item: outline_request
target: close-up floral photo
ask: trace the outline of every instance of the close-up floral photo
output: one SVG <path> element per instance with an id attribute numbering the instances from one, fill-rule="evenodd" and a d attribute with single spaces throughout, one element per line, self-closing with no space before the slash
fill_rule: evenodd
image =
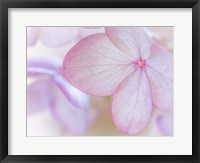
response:
<path id="1" fill-rule="evenodd" d="M 82 26 L 73 27 L 61 26 L 28 26 L 26 30 L 27 66 L 27 110 L 26 114 L 27 122 L 27 136 L 115 136 L 173 136 L 174 132 L 173 105 L 174 107 L 173 85 L 174 75 L 173 70 L 174 27 L 170 26 Z"/>

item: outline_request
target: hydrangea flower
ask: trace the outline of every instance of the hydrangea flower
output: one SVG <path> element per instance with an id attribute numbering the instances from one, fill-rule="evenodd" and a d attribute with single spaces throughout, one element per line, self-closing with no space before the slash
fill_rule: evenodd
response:
<path id="1" fill-rule="evenodd" d="M 85 94 L 74 87 L 70 84 L 63 78 L 61 69 L 62 61 L 59 57 L 54 56 L 50 55 L 38 54 L 28 55 L 27 64 L 27 73 L 28 77 L 32 79 L 32 83 L 28 85 L 27 90 L 27 109 L 28 115 L 38 112 L 44 109 L 49 108 L 52 115 L 61 125 L 65 130 L 69 134 L 74 135 L 78 135 L 84 132 L 87 127 L 88 123 L 88 116 L 87 114 L 89 106 L 89 97 Z"/>
<path id="2" fill-rule="evenodd" d="M 139 27 L 105 27 L 106 33 L 96 34 L 87 37 L 83 39 L 72 48 L 67 54 L 64 61 L 64 76 L 71 84 L 87 94 L 98 96 L 113 96 L 112 103 L 112 114 L 114 122 L 118 129 L 127 134 L 133 134 L 142 130 L 147 124 L 151 115 L 153 105 L 163 111 L 168 111 L 173 109 L 173 55 L 157 43 L 152 41 L 143 28 Z"/>

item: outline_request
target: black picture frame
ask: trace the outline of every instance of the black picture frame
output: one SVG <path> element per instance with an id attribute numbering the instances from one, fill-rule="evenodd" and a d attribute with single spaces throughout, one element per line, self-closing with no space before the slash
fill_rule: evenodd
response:
<path id="1" fill-rule="evenodd" d="M 200 89 L 199 85 L 200 75 L 200 54 L 199 50 L 200 44 L 200 2 L 197 0 L 0 0 L 0 161 L 3 163 L 13 162 L 17 163 L 26 162 L 86 162 L 92 162 L 96 161 L 101 162 L 108 162 L 112 161 L 117 162 L 140 162 L 144 163 L 149 162 L 167 163 L 168 162 L 173 163 L 177 162 L 192 163 L 200 163 L 200 114 L 199 107 L 200 103 L 199 96 Z M 9 70 L 8 59 L 8 8 L 192 8 L 192 108 L 192 155 L 126 155 L 128 156 L 122 155 L 113 156 L 111 155 L 77 155 L 75 156 L 69 155 L 8 155 L 8 105 L 9 99 L 8 84 L 9 80 L 8 75 Z"/>

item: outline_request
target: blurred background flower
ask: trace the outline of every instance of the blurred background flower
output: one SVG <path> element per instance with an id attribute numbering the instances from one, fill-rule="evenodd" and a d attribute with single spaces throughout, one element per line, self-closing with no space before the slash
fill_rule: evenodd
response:
<path id="1" fill-rule="evenodd" d="M 173 113 L 171 113 L 173 112 L 169 113 L 165 115 L 166 114 L 160 115 L 158 116 L 156 120 L 157 125 L 161 134 L 165 136 L 166 134 L 166 136 L 170 136 L 173 135 Z"/>
<path id="2" fill-rule="evenodd" d="M 60 60 L 55 56 L 41 54 L 37 54 L 31 55 L 28 54 L 27 61 L 27 74 L 28 78 L 27 97 L 27 110 L 28 116 L 45 110 L 46 108 L 52 114 L 52 118 L 55 118 L 62 128 L 69 134 L 76 135 L 80 134 L 84 131 L 87 126 L 88 122 L 88 117 L 87 113 L 89 106 L 89 97 L 72 86 L 62 77 L 62 60 Z M 28 127 L 28 136 L 30 131 Z"/>
<path id="3" fill-rule="evenodd" d="M 73 46 L 83 38 L 96 33 L 104 33 L 105 31 L 103 27 L 27 27 L 27 136 L 67 136 L 71 135 L 100 136 L 107 136 L 124 135 L 117 130 L 113 122 L 111 112 L 111 97 L 103 97 L 89 96 L 70 85 L 63 77 L 62 66 L 65 55 Z M 157 109 L 153 109 L 151 118 L 146 128 L 134 136 L 173 136 L 173 112 L 165 113 Z M 147 27 L 146 29 L 153 39 L 166 47 L 169 51 L 173 51 L 173 27 Z"/>
<path id="4" fill-rule="evenodd" d="M 62 46 L 66 44 L 72 40 L 77 38 L 79 34 L 79 28 L 77 27 L 27 27 L 27 44 L 28 46 L 32 46 L 37 42 L 35 41 L 40 41 L 46 46 L 53 47 Z"/>

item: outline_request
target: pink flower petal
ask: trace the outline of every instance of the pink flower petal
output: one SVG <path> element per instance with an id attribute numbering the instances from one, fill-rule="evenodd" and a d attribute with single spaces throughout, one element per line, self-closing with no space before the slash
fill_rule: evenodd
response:
<path id="1" fill-rule="evenodd" d="M 112 44 L 105 34 L 96 34 L 87 37 L 83 39 L 68 52 L 64 61 L 64 75 L 69 82 L 74 86 L 86 93 L 93 95 L 102 96 L 110 95 L 114 93 L 114 92 L 118 86 L 127 75 L 134 71 L 134 67 L 132 64 L 132 60 L 130 56 L 126 55 L 120 51 Z"/>
<path id="2" fill-rule="evenodd" d="M 160 109 L 164 111 L 168 111 L 173 109 L 173 84 L 172 80 L 171 80 L 165 76 L 159 73 L 152 68 L 153 69 L 147 69 L 147 72 L 150 85 L 152 92 L 153 104 Z"/>
<path id="3" fill-rule="evenodd" d="M 52 47 L 62 46 L 69 42 L 70 41 L 77 38 L 79 34 L 79 28 L 77 27 L 40 27 L 40 39 L 44 45 Z"/>
<path id="4" fill-rule="evenodd" d="M 147 65 L 151 66 L 152 67 L 157 71 L 171 79 L 173 79 L 173 55 L 169 52 L 163 47 L 155 43 L 156 44 L 153 44 L 151 49 L 151 53 L 150 57 L 146 61 Z"/>
<path id="5" fill-rule="evenodd" d="M 38 38 L 38 31 L 39 31 L 38 27 L 27 27 L 27 46 L 31 46 L 35 44 Z"/>
<path id="6" fill-rule="evenodd" d="M 163 134 L 168 136 L 172 136 L 173 134 L 173 114 L 172 113 L 165 115 L 160 115 L 159 118 L 158 116 L 156 120 L 158 127 L 162 133 Z"/>
<path id="7" fill-rule="evenodd" d="M 161 47 L 155 44 L 152 48 L 152 53 L 150 57 L 146 62 L 147 66 L 146 70 L 150 85 L 152 92 L 153 104 L 160 109 L 164 111 L 168 111 L 172 109 L 173 109 L 173 56 Z"/>
<path id="8" fill-rule="evenodd" d="M 151 50 L 150 45 L 151 47 L 151 42 L 149 37 L 145 31 L 142 27 L 105 27 L 105 30 L 108 36 L 113 43 L 124 52 L 129 55 L 135 57 L 133 58 L 138 59 L 141 57 L 142 59 L 146 59 L 149 57 Z"/>
<path id="9" fill-rule="evenodd" d="M 53 83 L 48 80 L 42 80 L 38 82 L 36 82 L 28 86 L 27 87 L 27 113 L 30 114 L 40 111 L 44 109 L 47 109 L 50 105 L 51 101 L 55 98 L 55 94 L 53 92 L 53 88 L 52 90 L 53 84 Z"/>
<path id="10" fill-rule="evenodd" d="M 123 131 L 125 133 L 129 134 L 133 134 L 138 132 L 142 130 L 147 124 L 150 118 L 151 114 L 152 106 L 151 93 L 150 88 L 146 74 L 139 69 L 138 70 L 129 76 L 120 86 L 117 92 L 118 93 L 115 93 L 113 97 L 112 108 L 112 112 L 114 121 L 119 130 Z"/>

